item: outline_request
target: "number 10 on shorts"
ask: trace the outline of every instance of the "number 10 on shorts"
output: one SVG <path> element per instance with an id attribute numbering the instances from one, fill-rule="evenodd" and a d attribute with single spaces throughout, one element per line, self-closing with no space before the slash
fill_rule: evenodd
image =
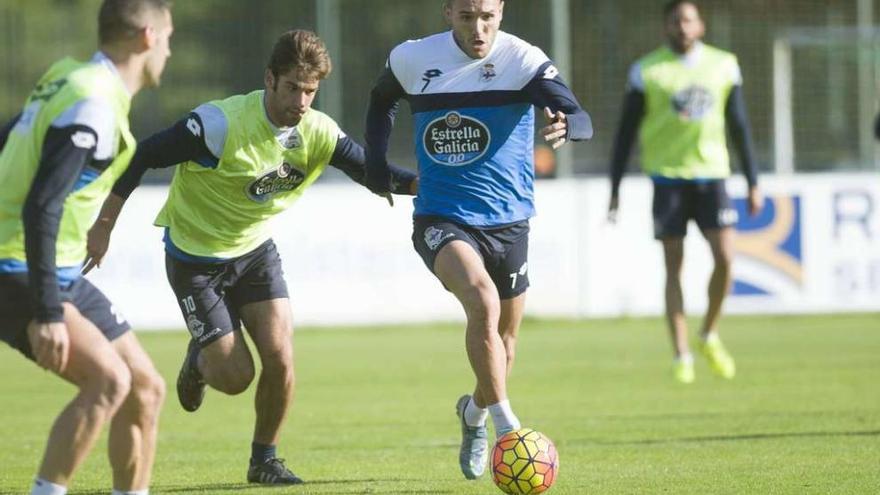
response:
<path id="1" fill-rule="evenodd" d="M 196 308 L 194 301 L 193 296 L 190 295 L 182 299 L 181 300 L 185 313 L 189 314 L 195 312 Z"/>

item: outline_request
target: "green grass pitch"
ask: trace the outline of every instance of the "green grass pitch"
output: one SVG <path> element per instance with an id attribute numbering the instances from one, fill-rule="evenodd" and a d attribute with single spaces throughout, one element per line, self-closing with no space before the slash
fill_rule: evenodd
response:
<path id="1" fill-rule="evenodd" d="M 670 352 L 662 320 L 526 321 L 521 333 L 517 363 L 510 381 L 511 400 L 524 425 L 542 431 L 555 441 L 561 458 L 560 477 L 550 494 L 632 494 L 636 493 L 703 494 L 777 494 L 880 493 L 880 314 L 782 317 L 729 317 L 723 320 L 724 339 L 737 360 L 739 375 L 730 383 L 712 376 L 704 362 L 698 359 L 696 383 L 688 387 L 674 383 L 669 375 Z M 182 332 L 138 334 L 169 384 L 151 493 L 444 494 L 500 494 L 487 477 L 475 482 L 464 481 L 457 467 L 458 425 L 453 411 L 456 398 L 473 385 L 464 350 L 461 324 L 377 328 L 296 330 L 295 344 L 298 390 L 278 452 L 308 484 L 284 489 L 259 488 L 244 483 L 253 419 L 253 387 L 241 396 L 227 397 L 210 390 L 200 411 L 185 414 L 172 391 L 188 335 Z M 0 493 L 26 493 L 39 460 L 50 422 L 74 390 L 2 346 L 0 356 Z M 108 494 L 111 487 L 104 436 L 74 481 L 72 494 Z"/>

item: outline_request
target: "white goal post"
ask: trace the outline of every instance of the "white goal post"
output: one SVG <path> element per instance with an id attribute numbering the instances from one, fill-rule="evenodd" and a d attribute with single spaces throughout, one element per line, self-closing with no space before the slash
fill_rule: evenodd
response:
<path id="1" fill-rule="evenodd" d="M 773 44 L 773 107 L 774 152 L 775 172 L 781 174 L 793 174 L 796 170 L 798 148 L 795 139 L 795 120 L 794 93 L 797 89 L 793 78 L 796 50 L 804 48 L 852 47 L 856 54 L 857 114 L 847 118 L 857 119 L 858 159 L 867 168 L 880 171 L 880 150 L 875 139 L 873 130 L 878 108 L 880 72 L 880 28 L 870 25 L 861 25 L 857 27 L 809 27 L 786 30 L 776 37 Z M 836 88 L 826 87 L 824 91 L 831 91 Z"/>

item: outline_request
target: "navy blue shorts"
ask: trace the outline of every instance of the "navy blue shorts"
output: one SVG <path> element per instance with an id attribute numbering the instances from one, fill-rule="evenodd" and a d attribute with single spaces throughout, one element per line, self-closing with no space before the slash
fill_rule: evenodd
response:
<path id="1" fill-rule="evenodd" d="M 505 226 L 489 228 L 477 228 L 463 225 L 441 217 L 427 216 L 418 216 L 414 218 L 414 228 L 412 239 L 415 248 L 430 271 L 434 274 L 434 264 L 437 253 L 447 244 L 454 240 L 461 240 L 472 246 L 482 258 L 486 269 L 498 290 L 501 300 L 511 299 L 525 292 L 529 286 L 528 271 L 528 236 L 530 229 L 528 220 Z"/>
<path id="2" fill-rule="evenodd" d="M 656 239 L 683 237 L 686 235 L 688 221 L 693 219 L 702 231 L 731 227 L 736 224 L 738 217 L 729 197 L 723 179 L 703 182 L 677 182 L 671 183 L 655 182 L 653 204 L 654 235 Z"/>
<path id="3" fill-rule="evenodd" d="M 197 263 L 185 262 L 166 254 L 166 275 L 174 292 L 188 329 L 193 339 L 202 348 L 231 332 L 241 328 L 240 307 L 246 304 L 280 298 L 288 298 L 287 286 L 284 279 L 281 260 L 273 240 L 268 240 L 257 248 L 240 257 L 215 263 Z"/>
<path id="4" fill-rule="evenodd" d="M 27 326 L 33 318 L 30 290 L 27 273 L 5 273 L 0 275 L 0 329 L 0 339 L 19 351 L 33 361 L 34 359 L 27 335 Z M 72 303 L 83 316 L 94 324 L 108 340 L 112 341 L 129 331 L 131 327 L 102 292 L 85 278 L 80 277 L 61 291 L 62 301 Z"/>

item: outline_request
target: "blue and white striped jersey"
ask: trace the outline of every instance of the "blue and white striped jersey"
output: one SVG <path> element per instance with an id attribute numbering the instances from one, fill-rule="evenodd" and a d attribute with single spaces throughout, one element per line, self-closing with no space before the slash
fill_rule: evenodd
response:
<path id="1" fill-rule="evenodd" d="M 515 223 L 533 216 L 535 212 L 533 197 L 535 105 L 563 111 L 569 118 L 569 140 L 588 139 L 592 133 L 589 117 L 559 77 L 558 71 L 542 50 L 512 35 L 499 31 L 490 54 L 482 59 L 472 59 L 459 48 L 451 31 L 398 45 L 390 54 L 386 71 L 373 92 L 367 126 L 368 160 L 383 160 L 395 104 L 400 97 L 408 100 L 415 119 L 415 152 L 419 165 L 419 194 L 414 200 L 415 214 L 440 216 L 475 227 L 490 227 Z"/>

